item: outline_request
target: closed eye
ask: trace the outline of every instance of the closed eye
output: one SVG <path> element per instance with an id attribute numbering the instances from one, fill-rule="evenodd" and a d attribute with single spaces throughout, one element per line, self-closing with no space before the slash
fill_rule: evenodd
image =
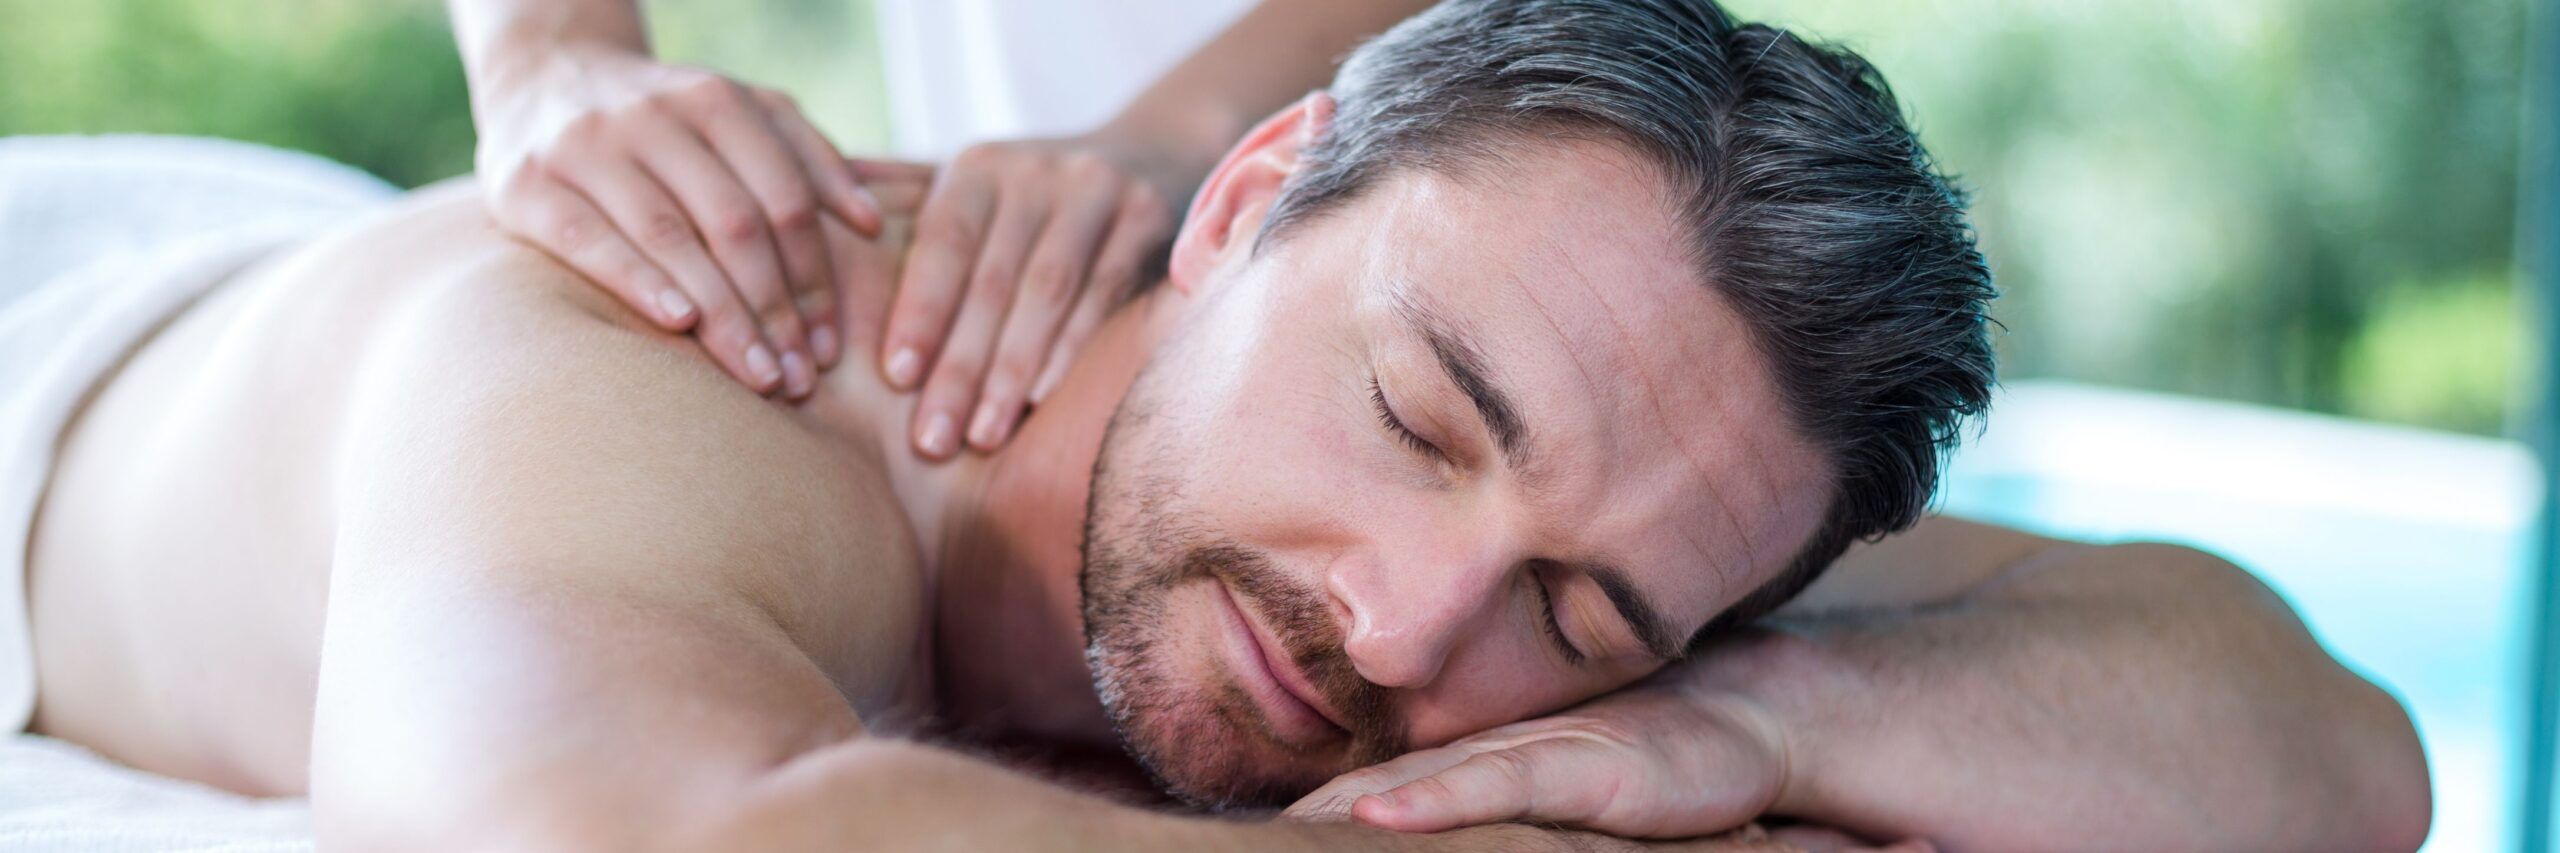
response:
<path id="1" fill-rule="evenodd" d="M 1443 450 L 1411 430 L 1396 416 L 1388 402 L 1379 380 L 1373 375 L 1369 381 L 1370 398 L 1381 425 L 1408 447 L 1416 452 L 1438 461 L 1445 461 L 1449 458 Z"/>
<path id="2" fill-rule="evenodd" d="M 1578 666 L 1586 659 L 1565 635 L 1561 628 L 1552 592 L 1545 579 L 1532 574 L 1531 582 L 1538 593 L 1544 631 L 1567 663 Z"/>

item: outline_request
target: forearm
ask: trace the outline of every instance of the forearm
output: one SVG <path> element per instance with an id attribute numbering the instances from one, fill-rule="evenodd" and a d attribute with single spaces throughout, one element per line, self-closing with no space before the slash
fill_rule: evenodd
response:
<path id="1" fill-rule="evenodd" d="M 2408 849 L 2424 835 L 2427 807 L 2424 763 L 2398 703 L 2333 662 L 2278 600 L 2239 569 L 2197 552 L 2163 546 L 2061 547 L 2037 556 L 1944 606 L 1793 617 L 1773 622 L 1774 633 L 1705 656 L 1678 678 L 1704 697 L 1744 697 L 1781 722 L 1789 772 L 1776 812 L 1889 837 L 1928 836 L 1949 849 L 2049 849 L 2090 846 L 2153 849 Z"/>
<path id="2" fill-rule="evenodd" d="M 1128 106 L 1104 129 L 1107 133 L 1154 145 L 1167 160 L 1166 168 L 1183 173 L 1191 184 L 1253 123 L 1305 93 L 1326 86 L 1339 59 L 1361 41 L 1432 5 L 1426 0 L 1265 0 L 1165 75 Z"/>
<path id="3" fill-rule="evenodd" d="M 644 55 L 649 52 L 645 23 L 637 0 L 449 0 L 450 15 L 475 101 L 487 90 L 511 84 L 516 78 L 538 67 L 546 57 L 565 48 L 588 48 L 622 51 Z"/>
<path id="4" fill-rule="evenodd" d="M 1177 851 L 1289 851 L 1579 850 L 1603 839 L 1513 825 L 1479 827 L 1437 834 L 1401 834 L 1344 823 L 1261 822 L 1153 812 L 1109 803 L 945 750 L 899 742 L 870 740 L 850 742 L 810 753 L 775 771 L 744 798 L 746 804 L 695 838 L 702 849 L 812 850 L 922 849 Z"/>

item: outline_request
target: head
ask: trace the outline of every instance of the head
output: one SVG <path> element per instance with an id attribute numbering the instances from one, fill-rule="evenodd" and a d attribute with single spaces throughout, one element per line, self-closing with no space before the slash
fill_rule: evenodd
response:
<path id="1" fill-rule="evenodd" d="M 1955 194 L 1931 166 L 1876 72 L 1853 54 L 1729 17 L 1707 0 L 1451 0 L 1353 53 L 1332 86 L 1264 122 L 1230 152 L 1195 198 L 1148 316 L 1161 342 L 1113 415 L 1094 474 L 1082 579 L 1090 664 L 1125 745 L 1174 792 L 1205 804 L 1280 802 L 1353 767 L 1579 702 L 1634 681 L 1794 596 L 1852 542 L 1908 527 L 1924 509 L 1962 421 L 1984 408 L 1992 373 L 1984 312 L 1992 291 Z"/>

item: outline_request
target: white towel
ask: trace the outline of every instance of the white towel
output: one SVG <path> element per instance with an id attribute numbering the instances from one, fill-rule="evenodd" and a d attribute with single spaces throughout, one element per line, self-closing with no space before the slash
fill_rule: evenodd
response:
<path id="1" fill-rule="evenodd" d="M 361 172 L 311 156 L 225 141 L 161 137 L 23 137 L 0 140 L 0 716 L 12 733 L 24 728 L 35 699 L 36 681 L 26 622 L 23 563 L 32 516 L 43 491 L 61 431 L 90 392 L 142 340 L 209 287 L 277 246 L 386 201 L 397 191 Z M 259 802 L 125 768 L 56 740 L 14 733 L 0 751 L 0 850 L 133 851 L 218 850 L 235 852 L 309 849 L 308 809 L 297 801 Z"/>
<path id="2" fill-rule="evenodd" d="M 22 733 L 0 744 L 0 851 L 86 851 L 90 853 L 160 853 L 164 851 L 221 851 L 225 853 L 283 853 L 313 849 L 307 804 L 300 800 L 256 800 L 127 768 L 59 740 Z"/>

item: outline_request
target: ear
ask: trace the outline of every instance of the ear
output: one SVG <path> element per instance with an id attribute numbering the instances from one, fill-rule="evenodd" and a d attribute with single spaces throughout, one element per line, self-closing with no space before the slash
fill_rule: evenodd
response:
<path id="1" fill-rule="evenodd" d="M 1263 121 L 1249 132 L 1231 149 L 1201 184 L 1171 251 L 1167 283 L 1186 294 L 1193 296 L 1217 267 L 1250 251 L 1264 219 L 1286 182 L 1300 169 L 1302 151 L 1327 130 L 1336 104 L 1327 92 L 1317 90 Z"/>

